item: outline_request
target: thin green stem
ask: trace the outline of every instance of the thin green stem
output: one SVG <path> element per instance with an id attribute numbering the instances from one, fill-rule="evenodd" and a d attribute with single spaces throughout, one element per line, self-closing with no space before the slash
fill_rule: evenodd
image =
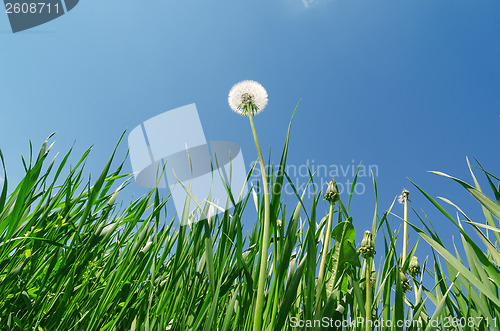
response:
<path id="1" fill-rule="evenodd" d="M 319 272 L 318 277 L 318 281 L 316 293 L 316 318 L 319 318 L 321 298 L 321 293 L 323 285 L 324 276 L 326 263 L 327 254 L 329 249 L 329 245 L 331 238 L 331 233 L 333 213 L 333 207 L 334 203 L 330 201 L 328 220 L 326 230 L 323 247 L 322 255 Z"/>
<path id="2" fill-rule="evenodd" d="M 372 261 L 372 257 L 367 257 L 365 260 L 366 266 L 365 264 L 366 274 L 366 290 L 365 311 L 366 317 L 365 319 L 366 331 L 371 331 L 372 329 L 372 324 L 371 320 L 372 316 L 372 296 L 371 275 Z"/>
<path id="3" fill-rule="evenodd" d="M 249 118 L 252 131 L 258 155 L 261 172 L 264 191 L 264 222 L 261 224 L 263 233 L 262 236 L 262 240 L 260 250 L 260 262 L 259 277 L 255 309 L 253 331 L 262 331 L 262 314 L 264 303 L 264 289 L 267 276 L 267 271 L 268 267 L 267 260 L 269 247 L 270 223 L 270 205 L 269 186 L 263 157 L 261 151 L 260 146 L 254 124 L 251 110 L 249 106 L 247 106 L 247 114 Z"/>

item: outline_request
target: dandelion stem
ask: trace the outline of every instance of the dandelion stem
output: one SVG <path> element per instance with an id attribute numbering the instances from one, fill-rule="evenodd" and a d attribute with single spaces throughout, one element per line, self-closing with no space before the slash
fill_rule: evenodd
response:
<path id="1" fill-rule="evenodd" d="M 322 256 L 320 266 L 318 277 L 318 281 L 316 293 L 316 318 L 319 318 L 321 298 L 321 293 L 323 285 L 324 276 L 327 254 L 328 250 L 331 236 L 331 232 L 333 212 L 333 208 L 334 202 L 330 201 L 329 213 L 325 236 L 323 246 Z"/>
<path id="2" fill-rule="evenodd" d="M 403 203 L 404 201 L 404 229 L 403 248 L 402 265 L 404 265 L 407 255 L 408 234 L 407 214 L 407 200 L 409 200 L 405 197 Z"/>
<path id="3" fill-rule="evenodd" d="M 261 225 L 263 230 L 261 246 L 259 251 L 260 253 L 260 264 L 258 285 L 253 328 L 254 331 L 261 331 L 262 319 L 262 314 L 264 303 L 264 289 L 267 276 L 267 272 L 268 266 L 267 261 L 269 246 L 270 218 L 270 202 L 268 181 L 265 166 L 253 120 L 252 111 L 247 104 L 247 114 L 249 118 L 252 131 L 256 147 L 260 165 L 264 192 L 264 221 Z"/>

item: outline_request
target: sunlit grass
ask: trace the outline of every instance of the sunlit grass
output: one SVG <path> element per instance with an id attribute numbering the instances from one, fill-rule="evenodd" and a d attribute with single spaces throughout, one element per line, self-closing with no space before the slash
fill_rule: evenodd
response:
<path id="1" fill-rule="evenodd" d="M 367 327 L 372 330 L 402 329 L 396 322 L 415 322 L 405 330 L 478 330 L 497 329 L 495 322 L 500 310 L 500 254 L 497 244 L 500 234 L 496 223 L 500 217 L 499 179 L 479 167 L 488 182 L 496 202 L 483 193 L 474 176 L 474 187 L 456 178 L 450 178 L 471 193 L 483 208 L 485 220 L 472 220 L 449 200 L 439 199 L 458 211 L 456 219 L 435 199 L 417 185 L 412 194 L 423 194 L 460 233 L 464 257 L 453 247 L 445 247 L 428 219 L 422 217 L 418 223 L 411 221 L 408 226 L 419 235 L 418 245 L 429 244 L 434 255 L 428 258 L 420 255 L 421 275 L 408 276 L 413 255 L 419 255 L 417 243 L 406 254 L 398 251 L 401 241 L 388 219 L 393 212 L 391 206 L 379 215 L 377 184 L 373 183 L 375 197 L 371 229 L 355 229 L 350 213 L 351 190 L 347 206 L 341 200 L 329 202 L 329 210 L 323 210 L 324 192 L 316 192 L 310 202 L 303 201 L 304 192 L 298 192 L 285 171 L 291 122 L 276 172 L 269 172 L 269 237 L 263 242 L 263 226 L 256 219 L 251 233 L 244 236 L 243 227 L 247 208 L 257 208 L 258 219 L 263 219 L 266 205 L 262 188 L 255 187 L 242 201 L 222 214 L 186 226 L 187 212 L 171 220 L 165 220 L 165 208 L 170 195 L 161 195 L 157 189 L 125 206 L 116 205 L 116 198 L 131 177 L 122 173 L 122 163 L 113 169 L 114 152 L 95 183 L 84 176 L 83 167 L 90 151 L 86 151 L 74 167 L 68 166 L 69 152 L 59 161 L 49 159 L 48 141 L 44 144 L 35 158 L 24 162 L 26 175 L 7 197 L 7 173 L 0 199 L 0 326 L 6 330 L 250 330 L 254 326 L 259 277 L 263 279 L 262 330 L 307 329 L 324 329 L 325 321 L 344 330 L 363 330 L 366 320 L 391 322 L 393 328 Z M 369 230 L 381 251 L 363 257 L 354 233 Z M 286 181 L 295 188 L 295 197 L 284 197 L 281 189 Z M 268 261 L 265 275 L 260 274 L 261 259 Z M 473 232 L 482 240 L 480 244 L 474 241 L 469 232 Z M 346 321 L 360 321 L 364 323 L 347 325 Z M 411 219 L 416 220 L 421 216 L 415 213 Z"/>

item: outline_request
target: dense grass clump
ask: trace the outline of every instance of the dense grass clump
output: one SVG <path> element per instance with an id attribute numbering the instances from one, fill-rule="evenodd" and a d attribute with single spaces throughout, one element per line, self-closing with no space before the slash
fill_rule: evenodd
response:
<path id="1" fill-rule="evenodd" d="M 157 189 L 125 206 L 117 205 L 116 198 L 131 177 L 122 173 L 122 164 L 112 171 L 113 153 L 97 181 L 92 182 L 83 175 L 83 166 L 90 151 L 86 152 L 72 169 L 67 164 L 70 152 L 57 165 L 55 160 L 48 162 L 50 148 L 44 143 L 37 157 L 24 163 L 26 175 L 7 197 L 7 175 L 0 197 L 0 328 L 8 330 L 250 330 L 255 323 L 254 316 L 259 278 L 265 279 L 261 326 L 263 330 L 319 329 L 344 330 L 402 330 L 406 322 L 405 330 L 482 330 L 497 329 L 496 319 L 500 311 L 499 231 L 497 225 L 500 214 L 498 179 L 482 169 L 494 194 L 496 202 L 483 194 L 475 178 L 475 187 L 453 178 L 479 201 L 484 210 L 486 223 L 473 221 L 459 210 L 462 220 L 455 220 L 436 200 L 416 186 L 460 232 L 465 258 L 445 248 L 427 220 L 422 220 L 422 229 L 414 224 L 408 224 L 438 255 L 416 262 L 417 244 L 409 249 L 407 257 L 398 253 L 398 234 L 388 221 L 392 206 L 380 216 L 375 200 L 372 226 L 365 235 L 362 243 L 356 243 L 354 225 L 350 216 L 351 192 L 346 205 L 335 194 L 334 181 L 326 193 L 329 210 L 317 207 L 326 196 L 318 191 L 307 205 L 302 201 L 303 193 L 296 191 L 296 205 L 290 205 L 282 194 L 283 181 L 293 182 L 285 172 L 290 125 L 280 162 L 274 172 L 268 172 L 270 233 L 265 245 L 262 240 L 265 199 L 258 186 L 233 207 L 233 198 L 228 199 L 226 212 L 187 226 L 179 219 L 165 220 L 165 206 L 170 196 L 162 196 Z M 245 210 L 254 206 L 258 216 L 251 234 L 244 236 L 242 232 Z M 465 232 L 465 223 L 482 239 L 481 247 Z M 268 267 L 264 276 L 259 274 L 262 259 L 266 259 Z M 374 246 L 377 241 L 384 250 L 375 252 Z"/>

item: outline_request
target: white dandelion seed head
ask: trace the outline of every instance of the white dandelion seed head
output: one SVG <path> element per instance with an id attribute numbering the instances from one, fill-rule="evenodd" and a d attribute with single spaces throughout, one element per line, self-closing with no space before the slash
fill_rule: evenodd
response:
<path id="1" fill-rule="evenodd" d="M 231 89 L 229 93 L 228 100 L 229 105 L 232 110 L 244 116 L 246 116 L 247 111 L 246 106 L 250 106 L 253 115 L 254 115 L 262 111 L 266 106 L 268 102 L 268 96 L 267 92 L 262 85 L 255 81 L 249 80 L 245 80 L 234 85 Z"/>

